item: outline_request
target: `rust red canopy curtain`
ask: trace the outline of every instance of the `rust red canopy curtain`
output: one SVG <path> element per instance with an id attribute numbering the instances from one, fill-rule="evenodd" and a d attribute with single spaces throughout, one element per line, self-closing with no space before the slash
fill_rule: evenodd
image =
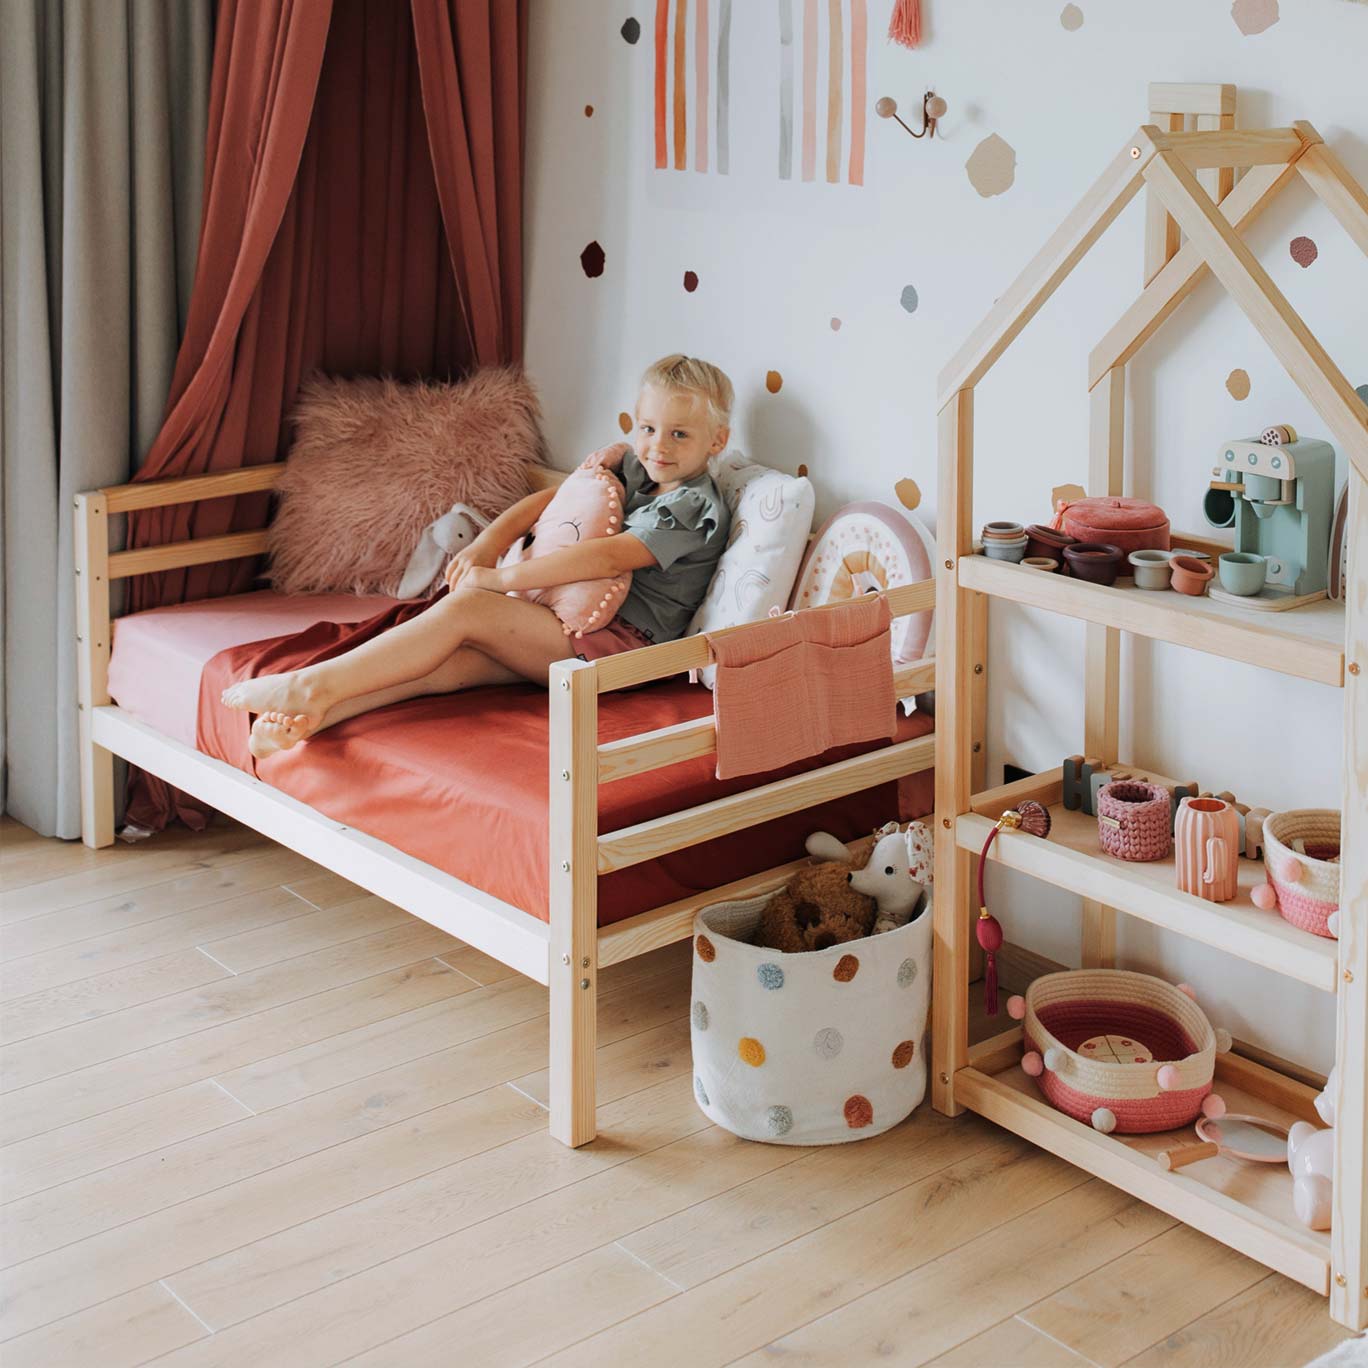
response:
<path id="1" fill-rule="evenodd" d="M 311 371 L 451 379 L 479 365 L 517 362 L 522 355 L 522 216 L 527 0 L 282 0 L 221 0 L 214 52 L 199 253 L 185 336 L 178 355 L 164 425 L 136 479 L 144 480 L 232 469 L 280 459 L 288 443 L 287 418 L 300 380 Z M 139 547 L 262 527 L 269 516 L 269 496 L 259 494 L 131 514 L 127 545 Z M 257 564 L 243 560 L 134 578 L 127 603 L 131 611 L 249 589 Z M 196 811 L 159 782 L 137 781 L 129 816 L 147 826 L 163 826 L 176 808 L 191 821 Z"/>
<path id="2" fill-rule="evenodd" d="M 178 356 L 165 423 L 136 479 L 203 473 L 277 460 L 287 444 L 286 418 L 302 376 L 311 371 L 443 377 L 522 358 L 521 208 L 527 0 L 412 0 L 411 9 L 387 0 L 222 0 L 216 37 L 199 258 L 184 341 Z M 269 509 L 265 495 L 143 512 L 130 518 L 129 546 L 143 546 L 263 526 Z M 250 584 L 254 563 L 242 561 L 139 577 L 130 584 L 130 609 L 240 591 Z"/>

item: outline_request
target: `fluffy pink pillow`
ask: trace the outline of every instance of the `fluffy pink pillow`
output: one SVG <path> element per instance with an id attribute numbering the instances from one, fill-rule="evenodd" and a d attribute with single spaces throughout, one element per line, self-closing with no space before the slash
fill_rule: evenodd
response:
<path id="1" fill-rule="evenodd" d="M 295 438 L 278 489 L 280 503 L 269 531 L 272 586 L 285 594 L 338 592 L 394 594 L 423 529 L 457 502 L 465 502 L 491 518 L 531 491 L 533 472 L 543 452 L 538 399 L 528 379 L 517 369 L 489 368 L 455 384 L 431 382 L 400 384 L 390 379 L 314 377 L 301 386 L 293 416 Z"/>
<path id="2" fill-rule="evenodd" d="M 566 477 L 528 537 L 515 543 L 500 561 L 505 565 L 538 558 L 588 539 L 612 535 L 621 530 L 624 490 L 620 481 L 607 470 L 579 468 Z M 549 588 L 519 592 L 519 596 L 546 605 L 561 619 L 565 633 L 579 635 L 609 626 L 631 587 L 631 571 L 616 577 L 574 582 Z"/>

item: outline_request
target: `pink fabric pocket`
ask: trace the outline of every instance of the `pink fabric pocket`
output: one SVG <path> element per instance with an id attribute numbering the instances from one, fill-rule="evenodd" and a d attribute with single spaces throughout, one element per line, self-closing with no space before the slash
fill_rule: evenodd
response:
<path id="1" fill-rule="evenodd" d="M 713 702 L 717 729 L 717 778 L 724 779 L 776 769 L 835 747 L 893 737 L 896 726 L 896 703 L 891 657 L 891 613 L 883 596 L 869 596 L 835 608 L 807 611 L 707 636 L 717 668 Z"/>

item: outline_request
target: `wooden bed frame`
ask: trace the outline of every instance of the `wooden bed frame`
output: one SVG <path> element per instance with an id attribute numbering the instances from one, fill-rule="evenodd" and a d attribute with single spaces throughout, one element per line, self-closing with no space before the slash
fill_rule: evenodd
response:
<path id="1" fill-rule="evenodd" d="M 119 486 L 81 494 L 75 498 L 80 771 L 83 841 L 94 848 L 114 840 L 113 757 L 123 758 L 550 988 L 550 1131 L 567 1145 L 580 1146 L 594 1139 L 597 973 L 600 968 L 689 937 L 695 911 L 716 900 L 750 896 L 777 888 L 802 862 L 784 865 L 601 928 L 597 924 L 597 876 L 931 767 L 936 742 L 933 733 L 599 836 L 598 785 L 715 752 L 716 733 L 710 716 L 600 745 L 597 732 L 598 695 L 703 666 L 710 660 L 706 640 L 697 636 L 589 663 L 571 660 L 553 666 L 550 683 L 549 924 L 379 840 L 335 822 L 260 780 L 156 731 L 112 704 L 107 688 L 112 582 L 138 574 L 254 556 L 267 551 L 266 531 L 248 531 L 111 554 L 108 519 L 125 512 L 274 489 L 283 462 L 230 472 Z M 934 606 L 933 579 L 888 592 L 895 617 Z M 898 697 L 932 689 L 936 667 L 929 658 L 896 671 Z M 981 739 L 986 686 L 982 660 L 971 694 L 974 734 Z M 544 470 L 542 488 L 565 476 Z"/>

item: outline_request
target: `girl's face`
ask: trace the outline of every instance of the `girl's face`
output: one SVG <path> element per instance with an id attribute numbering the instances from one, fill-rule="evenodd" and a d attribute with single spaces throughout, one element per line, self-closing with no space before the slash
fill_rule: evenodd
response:
<path id="1" fill-rule="evenodd" d="M 706 470 L 708 458 L 724 449 L 729 436 L 729 428 L 715 426 L 710 418 L 706 399 L 693 392 L 661 389 L 655 386 L 645 386 L 638 399 L 633 444 L 636 453 L 651 480 L 663 486 L 671 487 L 693 478 Z"/>

